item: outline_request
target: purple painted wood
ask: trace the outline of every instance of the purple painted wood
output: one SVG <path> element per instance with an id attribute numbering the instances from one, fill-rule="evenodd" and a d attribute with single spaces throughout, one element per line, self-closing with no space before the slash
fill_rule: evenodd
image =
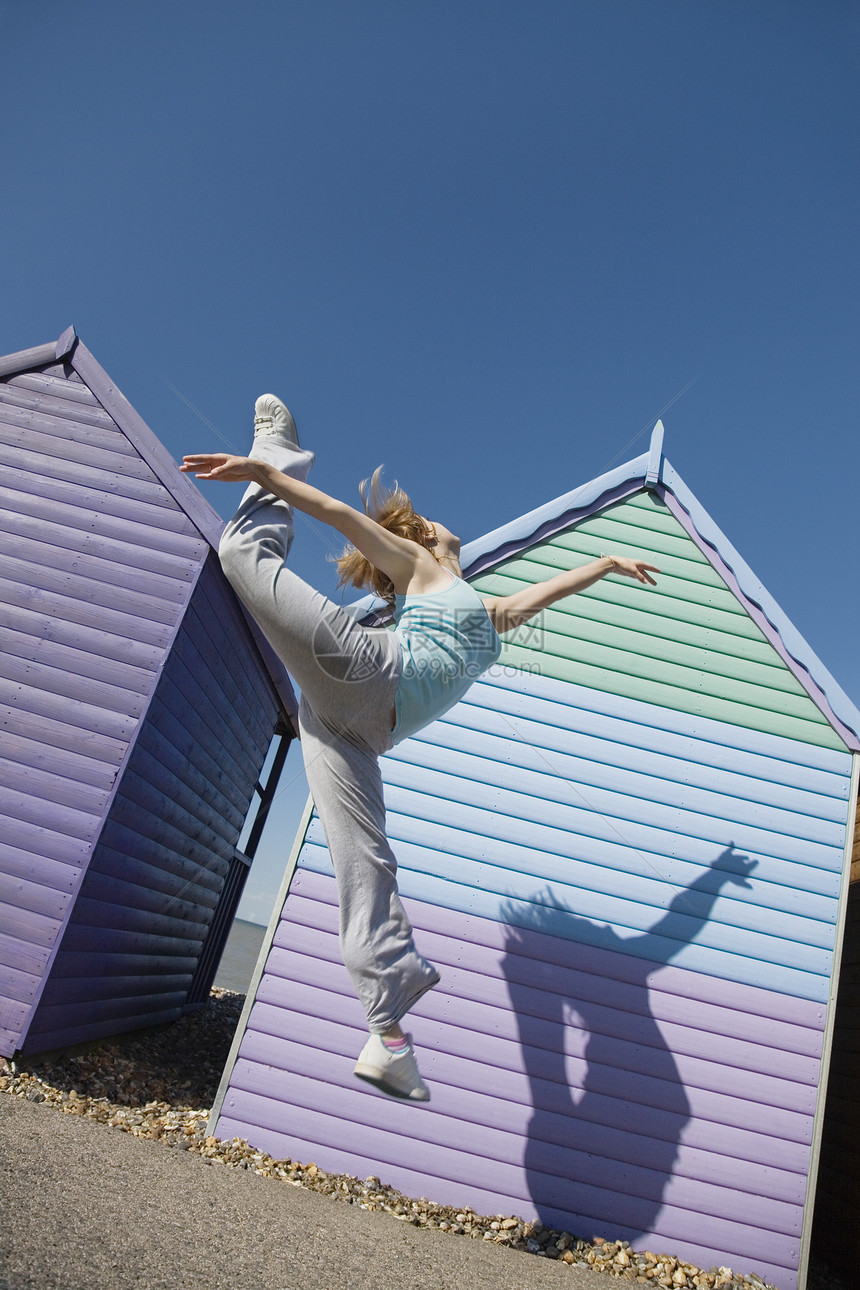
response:
<path id="1" fill-rule="evenodd" d="M 56 639 L 61 633 L 52 629 L 51 624 L 28 615 L 18 617 L 19 625 L 17 629 L 8 621 L 13 615 L 6 614 L 7 620 L 12 629 L 3 639 L 4 649 L 8 655 L 37 662 L 41 666 L 52 667 L 71 676 L 97 681 L 121 691 L 145 695 L 151 690 L 154 668 L 135 665 L 101 653 L 88 651 L 84 632 L 77 633 L 77 643 L 66 644 Z"/>
<path id="2" fill-rule="evenodd" d="M 56 343 L 55 352 L 54 356 L 57 361 L 65 359 L 76 345 L 77 339 L 76 331 L 73 325 L 69 325 L 61 334 Z"/>
<path id="3" fill-rule="evenodd" d="M 62 699 L 69 699 L 124 716 L 138 718 L 145 708 L 145 696 L 95 679 L 67 673 L 60 664 L 45 663 L 12 653 L 4 640 L 5 651 L 0 658 L 0 676 L 18 686 L 25 686 Z M 9 644 L 16 644 L 15 640 L 10 638 Z"/>
<path id="4" fill-rule="evenodd" d="M 80 460 L 36 449 L 33 437 L 25 434 L 13 435 L 6 433 L 0 420 L 0 442 L 4 441 L 3 459 L 7 470 L 29 472 L 40 480 L 46 477 L 45 496 L 50 496 L 50 490 L 61 469 L 61 481 L 95 489 L 101 488 L 106 498 L 115 497 L 120 505 L 127 498 L 144 506 L 156 508 L 159 522 L 190 533 L 188 517 L 171 518 L 171 509 L 163 505 L 163 491 L 149 473 L 135 465 L 133 475 L 128 474 L 121 468 L 134 466 L 134 458 L 113 463 L 110 459 L 86 460 L 93 455 L 76 453 L 86 459 Z M 120 513 L 107 501 L 108 514 Z M 28 490 L 41 494 L 41 488 L 34 484 Z M 45 446 L 57 447 L 51 440 Z M 101 500 L 93 499 L 98 506 L 102 506 Z"/>
<path id="5" fill-rule="evenodd" d="M 19 389 L 52 395 L 58 399 L 95 407 L 100 405 L 88 387 L 79 382 L 73 382 L 68 377 L 48 375 L 46 368 L 39 371 L 30 371 L 11 376 L 4 382 L 5 389 Z"/>
<path id="6" fill-rule="evenodd" d="M 179 576 L 175 578 L 161 572 L 149 571 L 133 565 L 119 566 L 108 556 L 85 549 L 78 549 L 70 542 L 61 546 L 40 542 L 38 538 L 19 537 L 12 533 L 5 533 L 4 538 L 7 559 L 16 559 L 72 575 L 65 582 L 66 594 L 75 595 L 77 578 L 84 578 L 93 583 L 95 598 L 103 598 L 112 603 L 115 596 L 131 610 L 135 605 L 142 614 L 152 609 L 156 620 L 176 623 L 191 591 L 189 571 L 184 564 L 177 572 Z M 41 586 L 43 575 L 40 566 L 34 572 Z"/>
<path id="7" fill-rule="evenodd" d="M 420 929 L 421 950 L 444 971 L 446 987 L 468 1007 L 474 1004 L 508 1010 L 510 985 L 517 985 L 520 1001 L 534 1017 L 555 1017 L 558 997 L 600 1007 L 603 1033 L 620 1032 L 635 1038 L 643 1028 L 641 986 L 628 985 L 598 973 L 599 959 L 586 949 L 580 967 L 547 963 L 534 957 L 507 952 L 504 979 L 499 974 L 503 954 L 461 941 L 455 935 Z M 662 1026 L 671 1026 L 677 1052 L 694 1050 L 701 1042 L 696 1035 L 705 1030 L 720 1047 L 720 1057 L 728 1064 L 755 1069 L 755 1051 L 797 1055 L 803 1069 L 820 1058 L 821 1026 L 803 1027 L 714 1002 L 703 1008 L 701 1002 L 662 991 L 659 972 L 655 971 L 649 990 L 652 1017 Z M 304 927 L 299 921 L 307 907 L 297 902 L 293 922 L 279 928 L 267 961 L 268 974 L 294 980 L 297 972 L 316 970 L 317 960 L 340 969 L 341 961 L 337 937 L 336 911 L 328 906 L 328 926 L 321 928 L 318 918 Z M 750 1046 L 750 1058 L 733 1061 L 736 1042 Z M 302 958 L 313 964 L 313 969 L 301 967 Z"/>
<path id="8" fill-rule="evenodd" d="M 714 1156 L 760 1164 L 765 1159 L 773 1168 L 797 1175 L 805 1169 L 809 1158 L 809 1118 L 785 1115 L 779 1127 L 792 1136 L 778 1136 L 769 1122 L 767 1132 L 761 1128 L 761 1114 L 741 1117 L 740 1127 L 719 1119 L 738 1113 L 728 1095 L 711 1095 L 689 1090 L 694 1113 L 684 1134 L 685 1170 L 696 1159 L 704 1161 L 705 1174 L 698 1165 L 695 1176 L 709 1178 Z M 261 1030 L 247 1033 L 241 1045 L 240 1062 L 271 1083 L 267 1096 L 277 1096 L 282 1070 L 318 1081 L 322 1069 L 332 1087 L 356 1088 L 352 1073 L 356 1050 L 364 1040 L 360 1028 L 293 1011 L 269 1024 L 291 1030 L 292 1037 L 281 1038 Z M 642 1089 L 641 1098 L 615 1098 L 610 1092 L 592 1095 L 571 1125 L 569 1096 L 557 1083 L 547 1079 L 541 1093 L 549 1109 L 545 1120 L 555 1142 L 573 1139 L 575 1144 L 602 1137 L 602 1129 L 617 1130 L 616 1151 L 626 1136 L 640 1144 L 672 1142 L 677 1131 L 677 1115 L 671 1108 L 672 1096 L 663 1088 L 664 1106 L 649 1105 L 649 1087 Z M 434 1109 L 456 1121 L 524 1136 L 529 1089 L 526 1079 L 515 1075 L 486 1089 L 468 1068 L 471 1058 L 436 1047 L 432 1057 L 434 1076 Z M 638 1108 L 640 1133 L 630 1131 L 630 1104 Z M 426 1029 L 441 1044 L 445 1043 L 444 1030 L 438 1025 Z M 573 1074 L 585 1074 L 584 1063 L 567 1063 Z M 640 1163 L 647 1164 L 650 1147 L 641 1149 Z M 237 1087 L 251 1087 L 237 1074 Z"/>
<path id="9" fill-rule="evenodd" d="M 652 1168 L 654 1159 L 665 1149 L 664 1140 L 648 1133 L 637 1134 L 559 1115 L 546 1123 L 546 1130 L 559 1130 L 559 1136 L 541 1142 L 546 1170 L 559 1180 L 588 1177 L 609 1188 L 620 1170 L 628 1170 L 628 1182 L 636 1178 L 634 1195 L 652 1199 L 664 1193 L 663 1173 Z M 354 1059 L 330 1059 L 331 1078 L 319 1084 L 319 1060 L 308 1054 L 311 1076 L 293 1068 L 275 1072 L 269 1064 L 238 1060 L 232 1085 L 234 1090 L 288 1102 L 291 1112 L 303 1107 L 330 1121 L 342 1116 L 377 1130 L 377 1148 L 408 1125 L 408 1119 L 394 1124 L 383 1098 L 365 1098 L 350 1075 Z M 797 1171 L 749 1160 L 739 1161 L 724 1150 L 690 1148 L 687 1144 L 678 1159 L 675 1177 L 691 1181 L 687 1204 L 698 1194 L 698 1184 L 713 1184 L 724 1204 L 723 1216 L 737 1218 L 745 1215 L 744 1195 L 773 1202 L 769 1215 L 793 1231 L 805 1194 L 807 1150 Z M 518 1120 L 494 1119 L 492 1123 L 471 1122 L 467 1141 L 463 1136 L 462 1115 L 452 1097 L 431 1117 L 427 1117 L 423 1142 L 453 1153 L 449 1168 L 457 1168 L 457 1154 L 467 1148 L 471 1159 L 472 1182 L 478 1186 L 486 1175 L 493 1176 L 502 1194 L 520 1195 L 525 1115 L 520 1107 Z"/>
<path id="10" fill-rule="evenodd" d="M 116 763 L 112 764 L 109 758 L 104 762 L 78 750 L 68 750 L 56 745 L 46 743 L 44 737 L 48 731 L 44 728 L 35 738 L 5 730 L 0 735 L 0 745 L 3 755 L 1 759 L 15 765 L 23 764 L 41 771 L 101 790 L 109 790 L 114 780 Z M 16 730 L 26 729 L 26 722 L 20 724 L 15 721 Z"/>
<path id="11" fill-rule="evenodd" d="M 50 343 L 20 351 L 0 358 L 0 378 L 30 368 L 39 367 L 52 361 L 56 356 L 56 343 Z"/>
<path id="12" fill-rule="evenodd" d="M 402 1109 L 356 1088 L 351 1069 L 362 1040 L 362 1018 L 338 955 L 336 891 L 331 876 L 300 869 L 293 880 L 288 915 L 277 928 L 217 1129 L 219 1136 L 245 1136 L 261 1149 L 353 1173 L 374 1172 L 413 1193 L 490 1212 L 558 1214 L 558 1224 L 587 1234 L 626 1235 L 640 1245 L 669 1249 L 706 1265 L 747 1257 L 746 1269 L 792 1281 L 805 1197 L 823 1018 L 823 1005 L 668 966 L 654 972 L 643 997 L 641 964 L 607 950 L 571 942 L 407 899 L 419 944 L 441 968 L 445 992 L 428 994 L 414 1012 L 423 1070 L 433 1090 L 433 1104 L 420 1121 L 396 1119 Z M 401 1169 L 403 1133 L 410 1139 L 410 1170 Z M 350 1122 L 349 1150 L 340 1147 L 344 1120 Z"/>
<path id="13" fill-rule="evenodd" d="M 413 1162 L 414 1168 L 403 1167 L 402 1136 L 394 1138 L 391 1160 L 383 1164 L 364 1141 L 368 1135 L 348 1131 L 349 1146 L 329 1146 L 324 1157 L 310 1125 L 306 1136 L 301 1135 L 309 1117 L 299 1112 L 293 1120 L 285 1103 L 239 1092 L 225 1108 L 221 1129 L 222 1137 L 243 1136 L 242 1128 L 248 1121 L 267 1124 L 265 1144 L 257 1143 L 276 1157 L 315 1161 L 332 1171 L 363 1175 L 373 1173 L 412 1196 L 431 1192 L 431 1199 L 458 1207 L 471 1206 L 479 1213 L 513 1213 L 530 1219 L 537 1216 L 529 1195 L 510 1198 L 491 1189 L 485 1177 L 478 1186 L 461 1176 L 451 1180 L 444 1165 L 439 1175 L 438 1153 L 421 1150 Z M 648 1242 L 638 1239 L 642 1224 L 633 1227 L 637 1216 L 635 1205 L 625 1206 L 623 1194 L 606 1195 L 589 1184 L 581 1188 L 587 1200 L 606 1201 L 613 1217 L 581 1212 L 577 1235 L 635 1239 L 636 1247 L 676 1250 L 681 1244 L 691 1259 L 706 1267 L 724 1260 L 727 1240 L 740 1255 L 744 1269 L 756 1270 L 789 1289 L 794 1284 L 792 1267 L 777 1261 L 786 1249 L 781 1235 L 755 1226 L 751 1221 L 732 1222 L 709 1214 L 672 1205 L 662 1206 L 659 1228 L 648 1234 Z M 570 1218 L 577 1210 L 556 1209 L 558 1227 L 570 1229 Z"/>
<path id="14" fill-rule="evenodd" d="M 4 525 L 6 534 L 24 541 L 35 541 L 109 562 L 125 569 L 139 570 L 151 578 L 153 588 L 162 587 L 166 589 L 174 582 L 189 582 L 193 580 L 206 549 L 202 543 L 197 543 L 194 553 L 183 558 L 145 545 L 148 534 L 140 525 L 129 524 L 123 533 L 123 525 L 116 521 L 99 526 L 114 532 L 94 532 L 92 523 L 80 525 L 78 515 L 73 525 L 67 519 L 54 522 L 58 507 L 54 504 L 50 518 L 19 513 L 4 505 Z"/>
<path id="15" fill-rule="evenodd" d="M 119 581 L 119 573 L 111 563 L 42 544 L 15 543 L 11 538 L 0 559 L 0 578 L 19 581 L 29 573 L 33 586 L 48 593 L 87 603 L 95 602 L 123 614 L 150 617 L 155 629 L 168 627 L 168 645 L 172 635 L 170 629 L 176 622 L 178 601 L 181 609 L 181 592 L 189 590 L 186 583 L 176 587 L 163 582 L 154 595 L 152 578 L 127 571 L 124 581 Z M 163 592 L 173 592 L 172 598 L 167 598 Z"/>
<path id="16" fill-rule="evenodd" d="M 71 526 L 89 530 L 94 525 L 93 512 L 99 511 L 98 523 L 102 532 L 124 540 L 137 535 L 139 527 L 141 538 L 150 549 L 186 558 L 202 559 L 206 548 L 194 534 L 188 531 L 186 519 L 162 508 L 155 512 L 151 503 L 102 488 L 87 487 L 76 480 L 36 477 L 29 470 L 0 463 L 0 483 L 6 508 L 24 513 L 37 505 L 52 502 L 52 518 L 66 517 Z"/>
<path id="17" fill-rule="evenodd" d="M 753 1016 L 794 1023 L 805 1029 L 821 1030 L 824 1023 L 824 1009 L 821 1004 L 808 1000 L 798 1000 L 750 985 L 688 972 L 668 964 L 659 970 L 659 991 L 718 1006 L 723 1000 L 728 1007 Z M 508 949 L 508 932 L 505 925 L 495 921 L 432 906 L 420 906 L 412 902 L 409 907 L 414 913 L 414 925 L 419 932 L 449 936 L 462 954 L 471 945 L 505 953 Z M 336 925 L 332 921 L 336 898 L 333 878 L 300 868 L 293 881 L 290 893 L 304 898 L 301 918 L 308 925 L 330 930 Z M 595 946 L 589 948 L 589 959 L 598 975 L 607 979 L 628 982 L 640 980 L 640 969 L 636 961 Z M 531 931 L 538 962 L 562 966 L 569 961 L 569 945 L 553 935 Z M 277 937 L 288 944 L 290 917 L 278 927 Z"/>
<path id="18" fill-rule="evenodd" d="M 128 470 L 139 478 L 153 479 L 154 473 L 109 418 L 95 425 L 79 420 L 70 406 L 69 416 L 61 416 L 0 401 L 0 427 L 3 439 L 11 444 L 29 442 L 51 456 L 60 457 L 66 452 L 73 459 L 98 465 L 102 453 L 114 468 Z"/>
<path id="19" fill-rule="evenodd" d="M 33 1051 L 167 1020 L 183 1008 L 232 863 L 236 842 L 278 715 L 277 697 L 241 611 L 225 584 L 212 549 L 223 524 L 68 328 L 57 344 L 0 361 L 0 484 L 5 486 L 0 564 L 0 739 L 5 724 L 9 732 L 0 750 L 0 806 L 7 818 L 0 854 L 0 1025 L 5 1052 Z M 277 684 L 295 701 L 281 671 Z M 176 702 L 183 690 L 195 699 Z"/>
<path id="20" fill-rule="evenodd" d="M 158 668 L 163 650 L 148 642 L 139 642 L 104 629 L 43 613 L 33 607 L 32 603 L 22 605 L 6 602 L 0 605 L 0 626 L 41 641 L 50 641 L 64 648 L 69 648 L 102 658 L 105 662 L 138 669 L 142 672 L 151 674 Z"/>
<path id="21" fill-rule="evenodd" d="M 34 718 L 59 722 L 84 731 L 89 730 L 112 741 L 118 741 L 128 737 L 134 728 L 134 721 L 131 715 L 110 710 L 72 695 L 64 695 L 27 685 L 19 676 L 4 677 L 3 672 L 9 670 L 3 666 L 0 652 L 0 705 L 14 709 L 18 704 Z"/>
<path id="22" fill-rule="evenodd" d="M 90 402 L 79 400 L 70 404 L 67 399 L 59 397 L 53 392 L 38 392 L 31 389 L 18 389 L 14 383 L 0 384 L 0 418 L 6 419 L 7 411 L 15 410 L 11 417 L 12 423 L 19 423 L 18 418 L 31 413 L 40 417 L 40 423 L 50 428 L 51 421 L 41 419 L 57 418 L 63 428 L 71 426 L 92 426 L 106 430 L 113 436 L 118 432 L 115 422 L 98 404 L 94 399 Z M 107 444 L 112 450 L 123 451 L 122 447 L 111 439 Z"/>
<path id="23" fill-rule="evenodd" d="M 188 514 L 200 531 L 213 546 L 217 546 L 224 523 L 188 477 L 179 473 L 176 464 L 143 420 L 135 411 L 87 349 L 79 341 L 73 355 L 74 368 L 94 393 L 103 407 L 121 424 L 129 440 L 147 461 L 158 478 L 182 510 Z"/>
<path id="24" fill-rule="evenodd" d="M 125 656 L 140 662 L 139 647 L 154 647 L 160 655 L 170 643 L 171 633 L 168 625 L 122 611 L 115 606 L 77 600 L 52 590 L 36 586 L 23 586 L 0 576 L 4 592 L 4 600 L 10 611 L 26 609 L 35 615 L 41 615 L 53 622 L 55 632 L 70 631 L 75 625 L 118 640 Z M 144 660 L 150 657 L 144 648 L 142 654 Z"/>
<path id="25" fill-rule="evenodd" d="M 35 497 L 52 500 L 51 519 L 54 524 L 88 533 L 97 532 L 103 538 L 130 543 L 154 555 L 158 552 L 198 564 L 208 549 L 198 536 L 183 531 L 185 526 L 175 519 L 172 524 L 163 522 L 173 517 L 162 508 L 154 515 L 151 507 L 113 499 L 117 514 L 112 514 L 104 504 L 108 499 L 104 492 L 57 480 L 34 483 L 32 477 L 16 478 L 10 470 L 7 475 L 15 478 L 15 485 L 9 484 L 3 488 L 4 509 L 25 516 L 32 512 Z"/>

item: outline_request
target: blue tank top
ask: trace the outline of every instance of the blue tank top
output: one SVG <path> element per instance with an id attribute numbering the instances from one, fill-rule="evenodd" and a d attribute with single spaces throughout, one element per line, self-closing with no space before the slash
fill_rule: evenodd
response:
<path id="1" fill-rule="evenodd" d="M 452 584 L 441 592 L 395 596 L 395 632 L 399 639 L 402 659 L 402 669 L 395 697 L 395 723 L 392 733 L 393 743 L 399 743 L 445 713 L 460 700 L 475 680 L 499 658 L 501 641 L 477 592 L 467 583 L 451 574 Z"/>

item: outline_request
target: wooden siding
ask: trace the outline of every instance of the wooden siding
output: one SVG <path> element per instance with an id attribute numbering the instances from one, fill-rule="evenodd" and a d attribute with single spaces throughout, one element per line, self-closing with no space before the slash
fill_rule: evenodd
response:
<path id="1" fill-rule="evenodd" d="M 210 554 L 154 694 L 88 868 L 23 1050 L 37 1051 L 168 1021 L 181 1014 L 221 901 L 234 862 L 236 846 L 280 711 L 272 686 L 262 674 L 248 629 L 220 574 L 215 553 Z M 104 976 L 112 978 L 113 990 L 103 990 Z M 205 958 L 214 973 L 218 956 Z"/>
<path id="2" fill-rule="evenodd" d="M 633 551 L 665 569 L 654 593 L 612 577 L 520 632 L 492 671 L 451 714 L 383 759 L 389 832 L 398 855 L 400 884 L 421 947 L 442 971 L 443 982 L 412 1013 L 421 1066 L 434 1092 L 429 1108 L 399 1105 L 356 1083 L 350 1073 L 362 1041 L 363 1018 L 336 949 L 336 891 L 318 820 L 309 825 L 220 1112 L 217 1135 L 245 1137 L 263 1149 L 359 1175 L 373 1173 L 411 1193 L 482 1210 L 532 1216 L 587 1236 L 626 1237 L 643 1247 L 669 1250 L 702 1265 L 729 1263 L 792 1290 L 796 1282 L 837 922 L 852 756 L 776 652 L 665 506 L 644 492 L 511 559 L 476 583 L 485 592 L 506 592 L 608 549 Z"/>
<path id="3" fill-rule="evenodd" d="M 103 819 L 115 782 L 208 546 L 90 391 L 63 368 L 10 375 L 0 385 L 0 476 L 3 537 L 0 543 L 0 714 L 2 737 L 0 805 L 5 817 L 0 884 L 0 1051 L 13 1052 L 24 1034 Z"/>
<path id="4" fill-rule="evenodd" d="M 860 1173 L 856 1165 L 860 1148 L 860 1094 L 858 1090 L 857 1074 L 860 1061 L 860 811 L 858 807 L 853 843 L 851 868 L 831 1063 L 829 1073 L 815 1214 L 816 1237 L 842 1259 L 852 1257 L 856 1217 L 860 1203 Z"/>
<path id="5" fill-rule="evenodd" d="M 586 561 L 606 550 L 634 554 L 661 568 L 657 587 L 642 595 L 642 588 L 626 579 L 611 579 L 544 612 L 538 624 L 525 627 L 506 644 L 502 662 L 525 669 L 538 664 L 542 674 L 672 708 L 835 748 L 845 747 L 768 641 L 662 501 L 649 491 L 606 509 L 567 532 L 535 547 L 474 582 L 485 594 L 506 594 Z"/>

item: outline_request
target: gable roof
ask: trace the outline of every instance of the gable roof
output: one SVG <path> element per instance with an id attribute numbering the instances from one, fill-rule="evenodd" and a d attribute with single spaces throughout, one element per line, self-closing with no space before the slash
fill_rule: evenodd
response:
<path id="1" fill-rule="evenodd" d="M 106 411 L 211 548 L 217 552 L 224 522 L 190 478 L 180 472 L 174 459 L 78 337 L 71 325 L 53 342 L 0 357 L 0 380 L 57 363 L 62 363 L 71 369 Z M 287 671 L 269 645 L 256 623 L 239 604 L 284 710 L 292 718 L 297 711 L 298 705 Z"/>
<path id="2" fill-rule="evenodd" d="M 762 632 L 830 724 L 852 751 L 860 751 L 860 713 L 662 453 L 664 428 L 659 420 L 654 428 L 647 452 L 463 546 L 460 565 L 469 580 L 586 519 L 597 511 L 645 489 L 651 489 L 663 501 Z M 350 608 L 351 612 L 368 621 L 382 621 L 382 602 L 367 596 Z"/>

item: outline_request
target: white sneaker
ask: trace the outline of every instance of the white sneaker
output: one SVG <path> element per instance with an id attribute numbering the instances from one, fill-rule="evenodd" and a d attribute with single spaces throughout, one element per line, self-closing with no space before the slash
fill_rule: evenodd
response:
<path id="1" fill-rule="evenodd" d="M 413 1049 L 411 1035 L 406 1036 L 407 1050 L 399 1056 L 387 1048 L 379 1034 L 371 1034 L 360 1055 L 353 1073 L 359 1078 L 373 1084 L 383 1092 L 392 1096 L 414 1101 L 429 1102 L 431 1095 L 419 1073 Z"/>
<path id="2" fill-rule="evenodd" d="M 257 398 L 255 405 L 254 432 L 255 437 L 274 436 L 285 438 L 298 448 L 299 444 L 294 419 L 282 400 L 271 394 L 263 394 Z"/>

